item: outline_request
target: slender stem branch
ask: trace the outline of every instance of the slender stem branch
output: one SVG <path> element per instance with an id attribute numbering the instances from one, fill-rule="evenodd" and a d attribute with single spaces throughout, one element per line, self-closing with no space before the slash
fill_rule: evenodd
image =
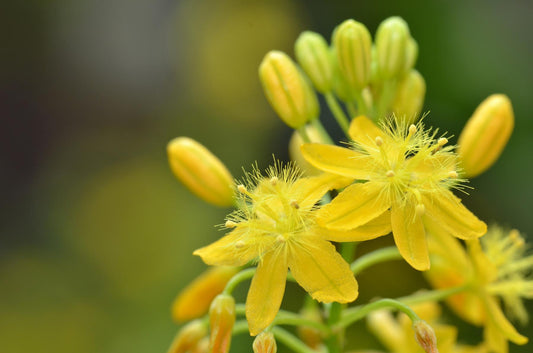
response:
<path id="1" fill-rule="evenodd" d="M 318 330 L 327 335 L 331 333 L 329 327 L 320 322 L 304 318 L 297 314 L 288 311 L 280 310 L 277 315 L 272 324 L 273 325 L 280 325 L 303 326 L 307 326 Z"/>
<path id="2" fill-rule="evenodd" d="M 411 305 L 423 302 L 432 301 L 439 301 L 445 299 L 450 296 L 457 294 L 464 291 L 468 289 L 468 285 L 459 286 L 450 288 L 434 290 L 422 291 L 412 294 L 408 296 L 397 298 L 397 300 L 408 305 Z"/>
<path id="3" fill-rule="evenodd" d="M 302 139 L 305 143 L 311 143 L 311 141 L 308 135 L 306 130 L 306 126 L 304 125 L 297 129 L 298 133 Z M 315 120 L 317 120 L 316 118 Z"/>
<path id="4" fill-rule="evenodd" d="M 358 113 L 358 112 L 353 102 L 346 102 L 346 107 L 349 113 L 352 118 L 352 119 L 356 117 Z"/>
<path id="5" fill-rule="evenodd" d="M 329 108 L 337 122 L 344 132 L 346 135 L 349 127 L 349 120 L 336 99 L 332 92 L 326 92 L 325 95 L 326 102 Z"/>
<path id="6" fill-rule="evenodd" d="M 402 257 L 399 252 L 395 246 L 390 247 L 382 248 L 369 253 L 364 255 L 355 261 L 351 265 L 351 269 L 355 276 L 369 267 L 379 263 L 391 260 L 401 259 Z"/>
<path id="7" fill-rule="evenodd" d="M 358 108 L 358 113 L 362 115 L 368 115 L 369 111 L 369 108 L 366 103 L 362 94 L 362 91 L 354 91 L 354 96 L 356 100 Z"/>
<path id="8" fill-rule="evenodd" d="M 390 104 L 394 98 L 394 94 L 396 90 L 396 84 L 397 84 L 396 80 L 386 80 L 383 84 L 383 89 L 377 105 L 377 115 L 375 118 L 378 122 L 385 118 L 385 114 L 386 114 Z"/>
<path id="9" fill-rule="evenodd" d="M 306 345 L 299 339 L 289 332 L 279 327 L 271 327 L 271 331 L 278 340 L 284 344 L 289 348 L 295 352 L 300 353 L 317 353 Z"/>
<path id="10" fill-rule="evenodd" d="M 246 320 L 238 320 L 234 325 L 232 331 L 232 335 L 237 335 L 243 333 L 248 332 L 248 324 Z"/>
<path id="11" fill-rule="evenodd" d="M 255 273 L 256 269 L 255 266 L 254 268 L 250 268 L 243 270 L 239 272 L 229 280 L 223 292 L 225 294 L 231 295 L 231 294 L 237 285 L 243 281 L 244 281 L 253 277 Z"/>
<path id="12" fill-rule="evenodd" d="M 332 329 L 335 331 L 339 329 L 342 329 L 357 321 L 362 319 L 368 314 L 373 311 L 385 308 L 392 308 L 404 312 L 413 321 L 421 320 L 416 313 L 404 303 L 397 300 L 391 299 L 382 299 L 363 306 L 354 307 L 345 311 L 343 317 L 339 321 Z"/>
<path id="13" fill-rule="evenodd" d="M 334 144 L 334 143 L 332 139 L 328 133 L 319 119 L 315 119 L 311 121 L 311 123 L 315 128 L 320 135 L 321 136 L 321 140 L 329 144 Z"/>

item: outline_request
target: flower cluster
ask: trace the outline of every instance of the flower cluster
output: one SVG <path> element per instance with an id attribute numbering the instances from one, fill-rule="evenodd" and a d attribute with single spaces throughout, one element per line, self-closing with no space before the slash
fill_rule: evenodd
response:
<path id="1" fill-rule="evenodd" d="M 365 25 L 353 20 L 346 20 L 333 31 L 331 45 L 318 33 L 304 32 L 295 43 L 296 64 L 287 54 L 277 51 L 268 52 L 259 67 L 259 77 L 269 103 L 282 120 L 295 131 L 290 146 L 293 163 L 276 162 L 263 173 L 256 166 L 239 181 L 235 181 L 222 162 L 198 142 L 183 137 L 172 140 L 168 146 L 169 163 L 176 177 L 198 196 L 215 206 L 233 206 L 222 227 L 227 233 L 212 243 L 194 251 L 211 268 L 180 293 L 173 306 L 173 316 L 178 321 L 191 321 L 180 329 L 168 353 L 203 352 L 226 353 L 230 350 L 231 336 L 247 331 L 255 337 L 253 352 L 277 352 L 276 339 L 298 353 L 310 353 L 319 350 L 335 353 L 344 351 L 345 329 L 356 321 L 368 318 L 369 328 L 391 352 L 508 352 L 508 343 L 525 344 L 528 339 L 516 330 L 499 306 L 502 301 L 509 317 L 524 322 L 529 318 L 521 299 L 533 297 L 533 256 L 527 255 L 525 242 L 518 232 L 487 225 L 465 206 L 456 194 L 466 196 L 467 178 L 481 174 L 497 160 L 510 136 L 514 123 L 511 103 L 505 95 L 492 95 L 476 110 L 460 136 L 458 146 L 451 144 L 447 135 L 426 126 L 429 119 L 421 116 L 425 92 L 424 78 L 414 68 L 418 53 L 418 47 L 404 19 L 393 17 L 381 22 L 373 41 Z M 423 272 L 431 289 L 400 298 L 385 298 L 361 305 L 347 306 L 358 298 L 357 273 L 373 265 L 395 259 L 404 259 L 414 270 Z M 484 328 L 484 340 L 475 346 L 467 346 L 457 342 L 457 328 L 441 321 L 438 300 L 444 300 L 463 321 Z M 320 106 L 316 91 L 321 94 L 349 142 L 335 144 L 320 121 Z M 297 313 L 281 309 L 287 281 L 294 281 L 307 293 L 301 310 Z M 356 244 L 390 234 L 396 246 L 378 249 L 362 256 L 356 256 Z M 251 279 L 245 304 L 238 303 L 233 295 L 236 285 Z M 284 329 L 283 325 L 297 326 L 299 337 Z M 401 311 L 402 315 L 394 317 L 390 310 Z"/>

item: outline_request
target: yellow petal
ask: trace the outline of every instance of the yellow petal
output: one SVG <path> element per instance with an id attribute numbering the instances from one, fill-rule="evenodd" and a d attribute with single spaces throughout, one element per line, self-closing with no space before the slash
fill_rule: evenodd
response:
<path id="1" fill-rule="evenodd" d="M 491 323 L 495 325 L 508 339 L 516 344 L 522 345 L 528 343 L 528 338 L 518 333 L 514 327 L 507 319 L 496 301 L 496 299 L 487 295 L 483 297 L 488 313 L 489 319 Z"/>
<path id="2" fill-rule="evenodd" d="M 367 146 L 374 146 L 376 145 L 375 141 L 378 136 L 385 140 L 386 136 L 381 129 L 368 118 L 365 116 L 357 116 L 351 123 L 348 132 L 349 135 L 354 141 Z"/>
<path id="3" fill-rule="evenodd" d="M 423 201 L 427 215 L 434 219 L 441 227 L 454 236 L 463 239 L 470 239 L 479 237 L 485 234 L 487 230 L 486 224 L 480 220 L 461 203 L 460 199 L 455 196 L 451 191 L 443 189 L 437 197 L 430 197 L 430 195 L 423 195 Z"/>
<path id="4" fill-rule="evenodd" d="M 249 230 L 245 227 L 241 227 L 235 229 L 227 235 L 207 246 L 194 251 L 193 254 L 201 257 L 204 262 L 209 265 L 214 265 L 223 266 L 227 265 L 232 266 L 240 266 L 244 265 L 255 258 L 260 255 L 257 251 L 258 246 L 238 246 L 236 245 L 238 241 L 244 242 L 243 237 Z"/>
<path id="5" fill-rule="evenodd" d="M 346 303 L 355 300 L 358 295 L 358 285 L 348 265 L 337 251 L 332 244 L 316 236 L 305 236 L 294 241 L 290 241 L 287 243 L 290 248 L 289 267 L 293 276 L 300 285 L 315 299 L 322 302 L 335 302 Z"/>
<path id="6" fill-rule="evenodd" d="M 368 180 L 372 172 L 372 161 L 370 157 L 350 149 L 336 146 L 312 143 L 310 144 L 305 144 L 301 146 L 302 154 L 307 161 L 317 168 L 323 171 L 355 179 Z"/>
<path id="7" fill-rule="evenodd" d="M 286 247 L 282 246 L 275 249 L 265 254 L 258 266 L 255 274 L 250 286 L 246 302 L 246 316 L 248 323 L 250 333 L 253 337 L 258 334 L 271 324 L 280 308 L 285 288 L 287 272 L 287 264 Z"/>
<path id="8" fill-rule="evenodd" d="M 444 261 L 447 266 L 455 269 L 457 273 L 461 273 L 464 280 L 472 275 L 473 269 L 464 248 L 459 241 L 441 227 L 439 225 L 436 221 L 429 217 L 423 216 L 423 220 L 424 226 L 428 235 L 428 247 L 431 254 L 438 258 L 441 263 Z"/>
<path id="9" fill-rule="evenodd" d="M 351 230 L 363 225 L 381 215 L 390 207 L 390 203 L 386 198 L 381 195 L 382 187 L 378 184 L 371 181 L 366 183 L 357 183 L 348 187 L 343 191 L 327 205 L 320 209 L 317 216 L 318 223 L 327 228 L 335 230 Z"/>
<path id="10" fill-rule="evenodd" d="M 420 216 L 415 215 L 415 206 L 412 202 L 405 205 L 394 204 L 391 208 L 391 222 L 394 239 L 400 253 L 405 260 L 414 268 L 420 271 L 424 271 L 430 269 L 430 264 L 428 251 L 424 227 Z"/>
<path id="11" fill-rule="evenodd" d="M 320 175 L 315 177 L 301 178 L 296 181 L 293 186 L 291 191 L 296 195 L 299 206 L 304 209 L 312 208 L 329 190 L 342 188 L 350 184 L 352 179 L 333 174 L 323 173 Z"/>
<path id="12" fill-rule="evenodd" d="M 383 214 L 365 224 L 354 229 L 346 231 L 334 230 L 324 228 L 320 229 L 320 234 L 326 239 L 332 241 L 340 242 L 363 241 L 369 240 L 391 233 L 391 216 L 389 211 L 385 211 Z"/>

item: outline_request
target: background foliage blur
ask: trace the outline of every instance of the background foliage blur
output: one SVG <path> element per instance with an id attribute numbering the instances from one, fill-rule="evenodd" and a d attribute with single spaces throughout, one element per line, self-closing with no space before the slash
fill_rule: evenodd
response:
<path id="1" fill-rule="evenodd" d="M 222 159 L 237 178 L 256 160 L 262 169 L 272 161 L 272 152 L 284 160 L 290 131 L 274 115 L 262 93 L 257 74 L 258 63 L 269 49 L 281 49 L 293 56 L 292 46 L 299 33 L 308 28 L 329 37 L 334 27 L 349 16 L 365 23 L 373 34 L 379 22 L 390 15 L 404 16 L 421 48 L 417 68 L 425 76 L 428 88 L 425 110 L 432 111 L 426 122 L 458 136 L 465 121 L 483 99 L 493 92 L 507 93 L 514 105 L 517 127 L 498 164 L 470 184 L 476 188 L 464 202 L 485 221 L 498 221 L 533 235 L 533 193 L 530 185 L 533 120 L 530 113 L 533 46 L 531 32 L 532 3 L 526 0 L 500 1 L 431 1 L 332 2 L 306 1 L 129 0 L 29 1 L 10 1 L 0 13 L 1 32 L 0 99 L 0 176 L 2 211 L 0 215 L 0 352 L 164 352 L 177 328 L 170 320 L 169 305 L 178 290 L 205 268 L 190 252 L 222 235 L 212 226 L 222 223 L 226 210 L 214 209 L 193 196 L 174 179 L 167 166 L 165 145 L 173 136 L 188 135 L 205 144 Z M 408 294 L 410 285 L 425 284 L 406 267 L 394 266 L 407 277 L 401 283 L 383 280 L 392 274 L 385 267 L 360 278 L 361 301 L 376 295 Z M 365 286 L 374 280 L 375 292 L 365 292 Z M 531 326 L 518 329 L 532 338 Z M 514 352 L 527 352 L 529 347 L 512 347 Z M 359 348 L 371 339 L 361 337 Z"/>

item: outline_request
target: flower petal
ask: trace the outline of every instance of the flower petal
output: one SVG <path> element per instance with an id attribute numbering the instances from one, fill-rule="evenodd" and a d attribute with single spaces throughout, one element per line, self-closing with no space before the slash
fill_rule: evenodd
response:
<path id="1" fill-rule="evenodd" d="M 371 181 L 366 183 L 357 183 L 349 186 L 329 203 L 318 211 L 317 218 L 319 225 L 335 230 L 351 230 L 363 225 L 381 215 L 390 207 L 390 203 L 386 198 L 381 195 L 382 187 L 378 184 Z"/>
<path id="2" fill-rule="evenodd" d="M 291 191 L 295 196 L 296 194 L 299 206 L 304 209 L 308 209 L 315 205 L 329 190 L 342 188 L 348 185 L 352 182 L 352 179 L 333 174 L 325 173 L 318 176 L 298 179 L 294 184 Z"/>
<path id="3" fill-rule="evenodd" d="M 424 271 L 430 269 L 430 263 L 425 233 L 424 227 L 420 216 L 415 215 L 415 206 L 412 202 L 405 205 L 394 204 L 391 208 L 391 222 L 394 239 L 400 253 L 405 260 L 414 268 L 420 271 Z"/>
<path id="4" fill-rule="evenodd" d="M 363 225 L 352 230 L 344 231 L 321 228 L 319 232 L 326 240 L 340 242 L 364 241 L 373 239 L 391 233 L 391 216 L 389 211 L 385 211 L 383 214 Z"/>
<path id="5" fill-rule="evenodd" d="M 371 120 L 365 116 L 358 116 L 352 120 L 348 132 L 349 135 L 354 141 L 367 146 L 375 146 L 375 139 L 379 136 L 385 140 L 386 136 L 382 130 Z"/>
<path id="6" fill-rule="evenodd" d="M 507 319 L 503 313 L 497 302 L 495 298 L 487 295 L 483 298 L 485 303 L 490 323 L 495 325 L 499 330 L 501 332 L 511 341 L 516 344 L 522 345 L 528 343 L 528 338 L 520 334 L 514 327 Z"/>
<path id="7" fill-rule="evenodd" d="M 287 242 L 290 247 L 290 255 L 288 264 L 292 274 L 298 283 L 315 299 L 322 302 L 333 302 L 346 303 L 351 302 L 357 298 L 358 294 L 358 286 L 349 266 L 331 243 L 322 239 L 317 236 L 301 236 L 297 240 Z"/>
<path id="8" fill-rule="evenodd" d="M 305 144 L 301 146 L 302 153 L 304 157 L 310 164 L 323 171 L 355 179 L 368 180 L 369 176 L 372 172 L 372 161 L 369 156 L 347 148 L 336 146 L 312 143 L 310 144 Z"/>
<path id="9" fill-rule="evenodd" d="M 455 196 L 451 191 L 443 189 L 438 197 L 430 197 L 430 195 L 422 195 L 423 201 L 427 215 L 434 219 L 439 225 L 454 236 L 463 239 L 470 239 L 477 238 L 485 234 L 487 230 L 486 224 L 480 220 L 462 204 L 460 199 Z"/>
<path id="10" fill-rule="evenodd" d="M 248 231 L 248 227 L 240 227 L 235 229 L 220 239 L 209 245 L 201 248 L 194 251 L 193 254 L 201 257 L 204 262 L 209 265 L 214 265 L 223 266 L 227 265 L 232 266 L 242 266 L 260 255 L 261 254 L 257 252 L 258 246 L 236 246 L 238 241 L 244 241 L 244 236 Z"/>
<path id="11" fill-rule="evenodd" d="M 287 265 L 286 246 L 281 246 L 265 254 L 258 266 L 250 286 L 246 302 L 246 316 L 248 323 L 250 333 L 253 337 L 258 334 L 271 324 L 279 310 L 283 298 L 285 287 L 287 272 Z"/>

